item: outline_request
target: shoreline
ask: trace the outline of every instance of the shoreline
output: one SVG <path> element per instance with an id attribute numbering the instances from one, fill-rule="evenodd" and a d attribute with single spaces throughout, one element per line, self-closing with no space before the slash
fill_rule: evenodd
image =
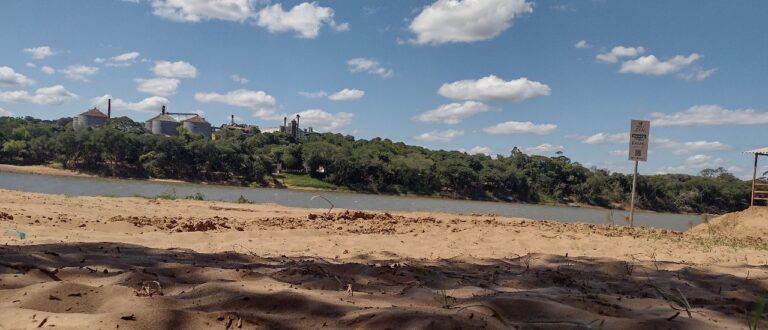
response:
<path id="1" fill-rule="evenodd" d="M 497 203 L 504 203 L 556 207 L 566 207 L 610 211 L 621 211 L 628 212 L 629 210 L 627 206 L 612 208 L 606 208 L 598 206 L 579 203 L 538 203 L 510 202 L 495 200 L 457 199 L 444 196 L 431 196 L 411 194 L 400 194 L 378 193 L 363 191 L 357 191 L 346 189 L 328 189 L 287 185 L 283 187 L 270 186 L 264 187 L 255 187 L 255 188 L 299 190 L 300 191 L 329 192 L 378 196 L 387 196 L 422 199 L 433 199 L 451 201 L 463 201 Z M 24 174 L 45 175 L 49 175 L 69 177 L 78 177 L 121 180 L 142 181 L 151 182 L 206 185 L 211 186 L 234 187 L 249 187 L 245 186 L 222 183 L 216 183 L 201 181 L 192 181 L 173 179 L 160 179 L 154 178 L 144 179 L 138 178 L 108 177 L 79 172 L 72 170 L 59 169 L 44 165 L 22 165 L 0 164 L 0 172 L 6 172 Z M 673 213 L 642 209 L 639 208 L 634 211 L 639 212 L 652 214 L 656 213 L 680 215 L 703 216 L 716 216 L 719 214 L 677 213 Z"/>

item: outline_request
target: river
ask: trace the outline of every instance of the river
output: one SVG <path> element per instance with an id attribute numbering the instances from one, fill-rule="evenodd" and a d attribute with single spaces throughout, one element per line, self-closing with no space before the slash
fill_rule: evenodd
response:
<path id="1" fill-rule="evenodd" d="M 78 196 L 111 196 L 115 197 L 138 196 L 152 197 L 174 189 L 179 199 L 201 192 L 207 200 L 236 201 L 242 196 L 254 203 L 274 203 L 290 207 L 313 208 L 325 208 L 329 206 L 328 202 L 312 196 L 321 195 L 331 201 L 337 209 L 355 209 L 389 211 L 416 211 L 462 213 L 491 213 L 511 217 L 568 222 L 580 222 L 600 224 L 612 223 L 623 226 L 629 213 L 625 211 L 563 206 L 554 206 L 512 203 L 454 200 L 437 198 L 392 196 L 342 192 L 315 191 L 263 188 L 253 188 L 199 184 L 162 182 L 86 177 L 76 177 L 0 172 L 0 188 L 29 192 Z M 704 219 L 702 215 L 657 213 L 653 212 L 635 212 L 635 225 L 670 229 L 683 231 L 694 225 L 701 223 Z"/>

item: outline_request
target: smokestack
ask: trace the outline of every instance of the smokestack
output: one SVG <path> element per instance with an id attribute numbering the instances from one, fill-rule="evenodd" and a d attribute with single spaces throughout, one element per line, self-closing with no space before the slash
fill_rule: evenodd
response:
<path id="1" fill-rule="evenodd" d="M 297 125 L 297 129 L 299 126 L 300 116 L 298 113 L 296 116 Z"/>
<path id="2" fill-rule="evenodd" d="M 287 117 L 284 117 L 284 123 L 283 127 L 287 127 Z"/>
<path id="3" fill-rule="evenodd" d="M 164 115 L 166 114 L 166 107 L 164 104 L 162 107 L 161 114 Z"/>
<path id="4" fill-rule="evenodd" d="M 232 113 L 231 118 L 231 125 L 234 126 L 235 124 L 234 120 L 234 116 Z"/>
<path id="5" fill-rule="evenodd" d="M 111 118 L 111 99 L 112 98 L 108 99 L 108 118 Z"/>

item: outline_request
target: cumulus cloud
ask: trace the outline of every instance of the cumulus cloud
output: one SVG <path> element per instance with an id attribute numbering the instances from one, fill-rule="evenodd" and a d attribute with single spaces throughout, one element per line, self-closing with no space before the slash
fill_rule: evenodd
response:
<path id="1" fill-rule="evenodd" d="M 585 40 L 579 40 L 574 46 L 575 48 L 580 49 L 585 49 L 593 47 Z"/>
<path id="2" fill-rule="evenodd" d="M 609 151 L 609 154 L 613 156 L 628 156 L 628 149 L 616 149 L 618 150 L 613 150 Z"/>
<path id="3" fill-rule="evenodd" d="M 109 58 L 110 59 L 98 58 L 94 59 L 94 62 L 98 64 L 103 64 L 110 67 L 126 67 L 130 66 L 137 61 L 140 55 L 140 52 L 131 51 L 133 52 L 128 52 Z"/>
<path id="4" fill-rule="evenodd" d="M 349 89 L 345 88 L 328 96 L 328 99 L 335 101 L 348 101 L 359 100 L 364 96 L 365 92 L 361 90 L 355 89 Z"/>
<path id="5" fill-rule="evenodd" d="M 651 119 L 653 124 L 659 126 L 697 126 L 720 125 L 747 125 L 768 124 L 768 112 L 751 109 L 726 109 L 718 105 L 700 105 L 693 106 L 682 112 L 668 114 L 655 112 L 650 114 Z"/>
<path id="6" fill-rule="evenodd" d="M 191 64 L 187 62 L 183 61 L 170 62 L 168 61 L 159 61 L 155 63 L 155 66 L 151 70 L 158 76 L 162 77 L 175 78 L 195 78 L 197 75 L 197 69 Z"/>
<path id="7" fill-rule="evenodd" d="M 298 92 L 301 96 L 309 98 L 323 98 L 327 96 L 327 93 L 324 91 L 307 92 L 301 91 L 302 92 Z"/>
<path id="8" fill-rule="evenodd" d="M 248 83 L 249 81 L 247 78 L 239 76 L 239 75 L 234 74 L 230 76 L 233 81 L 243 85 Z"/>
<path id="9" fill-rule="evenodd" d="M 315 129 L 322 131 L 337 131 L 347 126 L 351 123 L 354 114 L 345 112 L 341 112 L 333 114 L 319 109 L 310 109 L 298 113 L 302 125 L 312 127 Z"/>
<path id="10" fill-rule="evenodd" d="M 430 142 L 448 142 L 452 140 L 457 137 L 464 135 L 464 131 L 460 130 L 448 129 L 450 130 L 438 131 L 437 130 L 424 133 L 414 137 L 416 139 L 421 141 Z"/>
<path id="11" fill-rule="evenodd" d="M 89 82 L 89 77 L 94 75 L 98 73 L 99 69 L 98 67 L 93 67 L 82 65 L 71 65 L 64 69 L 59 69 L 58 71 L 64 74 L 67 78 L 78 81 Z"/>
<path id="12" fill-rule="evenodd" d="M 622 73 L 631 73 L 645 75 L 665 75 L 678 72 L 687 67 L 702 57 L 698 53 L 693 53 L 687 56 L 678 55 L 665 61 L 661 61 L 654 55 L 643 56 L 636 59 L 623 62 L 619 72 Z"/>
<path id="13" fill-rule="evenodd" d="M 476 80 L 463 80 L 444 84 L 438 89 L 438 94 L 452 99 L 465 100 L 491 100 L 514 101 L 522 101 L 542 96 L 547 96 L 551 94 L 550 86 L 536 81 L 532 81 L 525 77 L 519 78 L 514 80 L 506 81 L 494 75 L 490 75 Z"/>
<path id="14" fill-rule="evenodd" d="M 250 18 L 253 13 L 253 0 L 218 0 L 214 1 L 204 0 L 151 0 L 154 15 L 178 22 L 198 22 L 204 20 L 220 20 L 242 22 Z"/>
<path id="15" fill-rule="evenodd" d="M 44 66 L 40 68 L 40 69 L 44 74 L 51 75 L 55 74 L 56 70 L 52 67 L 48 66 Z"/>
<path id="16" fill-rule="evenodd" d="M 561 151 L 565 148 L 561 145 L 555 145 L 546 143 L 536 146 L 523 148 L 523 151 L 528 154 L 539 155 L 548 155 L 554 153 L 558 151 Z"/>
<path id="17" fill-rule="evenodd" d="M 623 133 L 606 133 L 600 132 L 589 136 L 585 136 L 578 138 L 582 143 L 591 144 L 619 143 L 629 143 L 629 134 L 625 132 Z"/>
<path id="18" fill-rule="evenodd" d="M 79 96 L 67 90 L 61 85 L 52 86 L 36 89 L 33 94 L 26 91 L 12 91 L 0 92 L 0 101 L 5 102 L 32 103 L 42 105 L 58 105 L 78 99 Z"/>
<path id="19" fill-rule="evenodd" d="M 462 149 L 458 150 L 464 152 L 465 152 L 472 155 L 481 154 L 490 156 L 493 151 L 490 147 L 482 146 L 476 146 L 466 151 Z"/>
<path id="20" fill-rule="evenodd" d="M 156 96 L 149 97 L 137 102 L 131 102 L 120 99 L 107 94 L 102 96 L 91 99 L 91 103 L 98 107 L 106 108 L 108 100 L 112 98 L 112 109 L 118 111 L 131 111 L 153 113 L 159 113 L 163 105 L 167 105 L 170 101 L 164 97 Z"/>
<path id="21" fill-rule="evenodd" d="M 687 157 L 683 165 L 660 168 L 657 172 L 658 174 L 677 173 L 695 174 L 705 168 L 713 168 L 721 166 L 725 163 L 725 159 L 702 154 L 698 154 Z"/>
<path id="22" fill-rule="evenodd" d="M 603 63 L 617 63 L 620 58 L 625 57 L 633 58 L 643 54 L 646 50 L 642 47 L 633 47 L 615 46 L 610 52 L 596 55 L 596 60 Z"/>
<path id="23" fill-rule="evenodd" d="M 394 75 L 394 71 L 391 69 L 383 67 L 377 60 L 369 58 L 354 58 L 347 61 L 348 67 L 350 71 L 354 73 L 360 72 L 364 72 L 381 76 L 383 78 L 389 78 Z"/>
<path id="24" fill-rule="evenodd" d="M 30 54 L 32 58 L 37 59 L 42 59 L 55 55 L 56 53 L 51 47 L 47 46 L 41 46 L 39 47 L 29 48 L 25 48 L 23 51 L 26 53 Z"/>
<path id="25" fill-rule="evenodd" d="M 467 101 L 462 103 L 452 103 L 444 105 L 432 110 L 417 115 L 414 119 L 420 121 L 425 122 L 451 124 L 453 125 L 461 123 L 462 121 L 475 115 L 489 110 L 490 108 L 483 103 L 475 101 Z"/>
<path id="26" fill-rule="evenodd" d="M 684 80 L 693 81 L 701 81 L 706 79 L 714 73 L 718 69 L 716 68 L 709 69 L 705 69 L 698 67 L 696 67 L 686 72 L 677 73 L 677 77 Z"/>
<path id="27" fill-rule="evenodd" d="M 0 117 L 11 117 L 15 116 L 14 114 L 9 111 L 6 110 L 2 108 L 0 108 Z"/>
<path id="28" fill-rule="evenodd" d="M 35 84 L 34 80 L 30 79 L 24 75 L 16 72 L 14 69 L 6 66 L 0 66 L 0 87 L 18 87 Z"/>
<path id="29" fill-rule="evenodd" d="M 412 20 L 409 29 L 416 36 L 409 41 L 414 44 L 430 44 L 435 45 L 447 43 L 468 42 L 473 42 L 491 39 L 499 35 L 510 27 L 515 19 L 525 14 L 533 12 L 533 4 L 522 0 L 438 0 L 430 5 L 424 7 L 420 13 Z"/>
<path id="30" fill-rule="evenodd" d="M 308 3 L 308 1 L 295 6 L 288 11 L 283 10 L 282 4 L 278 3 L 264 8 L 256 14 L 256 24 L 267 29 L 271 33 L 295 31 L 297 37 L 311 39 L 318 37 L 321 28 L 325 23 L 336 30 L 343 31 L 348 30 L 349 23 L 337 24 L 334 19 L 334 9 L 320 6 L 317 2 Z"/>
<path id="31" fill-rule="evenodd" d="M 508 121 L 484 128 L 483 131 L 488 134 L 529 134 L 544 135 L 552 133 L 557 129 L 557 125 L 551 124 L 535 124 L 531 122 L 526 122 Z"/>
<path id="32" fill-rule="evenodd" d="M 718 141 L 678 141 L 666 138 L 651 139 L 652 143 L 664 149 L 670 150 L 674 154 L 679 155 L 710 151 L 721 151 L 730 150 L 731 146 Z"/>
<path id="33" fill-rule="evenodd" d="M 232 91 L 225 94 L 213 93 L 196 93 L 194 97 L 197 101 L 205 103 L 221 103 L 233 106 L 248 108 L 254 110 L 253 116 L 258 118 L 270 120 L 278 119 L 281 117 L 277 112 L 277 104 L 274 97 L 262 91 L 256 91 L 244 89 Z"/>
<path id="34" fill-rule="evenodd" d="M 151 79 L 135 79 L 137 86 L 137 91 L 148 94 L 159 96 L 170 96 L 175 94 L 180 84 L 180 80 L 173 78 L 153 78 Z"/>

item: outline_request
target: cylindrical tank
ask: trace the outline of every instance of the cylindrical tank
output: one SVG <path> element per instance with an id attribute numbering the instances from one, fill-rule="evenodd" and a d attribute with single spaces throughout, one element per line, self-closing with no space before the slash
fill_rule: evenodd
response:
<path id="1" fill-rule="evenodd" d="M 207 139 L 211 139 L 211 126 L 209 122 L 203 121 L 198 121 L 188 120 L 183 122 L 183 127 L 187 129 L 190 134 L 198 134 L 203 136 Z"/>
<path id="2" fill-rule="evenodd" d="M 155 134 L 171 135 L 171 136 L 179 134 L 176 129 L 180 125 L 176 120 L 169 116 L 160 116 L 152 121 L 152 133 Z"/>
<path id="3" fill-rule="evenodd" d="M 107 118 L 92 116 L 82 114 L 77 117 L 77 128 L 96 127 L 100 127 L 106 125 Z"/>

